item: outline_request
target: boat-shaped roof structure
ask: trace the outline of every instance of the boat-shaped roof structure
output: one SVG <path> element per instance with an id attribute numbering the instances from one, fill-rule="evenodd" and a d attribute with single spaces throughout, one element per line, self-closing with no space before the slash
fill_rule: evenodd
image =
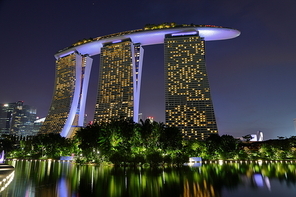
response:
<path id="1" fill-rule="evenodd" d="M 166 23 L 158 25 L 147 25 L 142 29 L 121 32 L 99 37 L 95 38 L 86 39 L 79 41 L 68 47 L 57 52 L 54 57 L 58 58 L 65 56 L 77 50 L 81 54 L 87 54 L 91 56 L 100 54 L 101 48 L 104 44 L 109 43 L 113 43 L 120 42 L 123 40 L 130 39 L 134 43 L 141 43 L 142 46 L 160 44 L 164 43 L 164 39 L 166 34 L 181 35 L 185 35 L 196 34 L 197 31 L 200 37 L 203 37 L 205 41 L 209 41 L 222 40 L 234 38 L 240 35 L 240 31 L 235 29 L 218 26 L 210 25 L 196 25 L 192 24 L 188 25 L 178 25 L 174 23 Z"/>

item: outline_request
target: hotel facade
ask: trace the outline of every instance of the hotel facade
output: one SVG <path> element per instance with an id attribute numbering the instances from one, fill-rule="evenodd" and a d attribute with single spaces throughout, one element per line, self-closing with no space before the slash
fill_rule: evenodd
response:
<path id="1" fill-rule="evenodd" d="M 100 61 L 98 93 L 94 117 L 94 121 L 107 122 L 115 118 L 133 118 L 134 122 L 139 122 L 139 110 L 141 81 L 144 53 L 143 45 L 164 44 L 165 94 L 165 125 L 179 127 L 185 139 L 205 139 L 212 133 L 218 133 L 206 70 L 205 59 L 205 41 L 230 39 L 239 36 L 240 32 L 234 29 L 208 25 L 178 25 L 174 23 L 166 23 L 158 25 L 148 25 L 143 28 L 80 41 L 56 53 L 56 73 L 54 94 L 49 112 L 39 133 L 59 133 L 64 137 L 71 137 L 77 128 L 84 126 L 84 122 L 86 98 L 92 63 L 92 56 L 100 54 Z"/>

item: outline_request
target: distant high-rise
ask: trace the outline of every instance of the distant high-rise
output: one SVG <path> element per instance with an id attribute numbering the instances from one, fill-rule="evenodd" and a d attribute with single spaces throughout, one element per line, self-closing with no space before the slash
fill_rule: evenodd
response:
<path id="1" fill-rule="evenodd" d="M 12 118 L 13 114 L 15 109 L 16 103 L 8 103 L 4 104 L 0 104 L 0 132 L 1 136 L 3 134 L 9 135 L 10 133 L 10 129 L 12 125 L 11 126 Z"/>
<path id="2" fill-rule="evenodd" d="M 17 136 L 29 136 L 36 135 L 36 133 L 34 129 L 34 122 L 36 119 L 36 108 L 34 108 L 28 105 L 24 105 L 24 101 L 17 101 L 19 102 L 4 104 L 0 104 L 0 134 L 12 135 Z"/>
<path id="3" fill-rule="evenodd" d="M 165 55 L 165 105 L 166 113 L 165 111 L 166 124 L 179 127 L 181 130 L 184 138 L 203 139 L 207 138 L 210 134 L 218 132 L 217 129 L 213 106 L 210 93 L 210 89 L 206 70 L 205 59 L 205 44 L 204 39 L 199 36 L 198 32 L 192 32 L 184 35 L 183 33 L 177 34 L 167 34 L 164 43 Z"/>
<path id="4" fill-rule="evenodd" d="M 85 100 L 92 61 L 91 56 L 100 54 L 100 61 L 98 95 L 95 109 L 94 120 L 107 122 L 114 118 L 132 118 L 137 123 L 140 115 L 139 110 L 141 79 L 144 52 L 143 47 L 147 45 L 164 44 L 165 56 L 165 87 L 166 125 L 179 127 L 182 131 L 184 138 L 204 139 L 212 133 L 218 133 L 205 64 L 205 41 L 230 39 L 239 36 L 240 32 L 238 30 L 209 25 L 178 25 L 174 23 L 166 23 L 158 25 L 147 25 L 142 29 L 132 30 L 80 41 L 58 52 L 55 56 L 57 60 L 56 82 L 53 100 L 47 117 L 41 129 L 41 133 L 60 132 L 62 136 L 71 137 L 76 127 L 83 126 L 81 121 L 84 117 Z"/>

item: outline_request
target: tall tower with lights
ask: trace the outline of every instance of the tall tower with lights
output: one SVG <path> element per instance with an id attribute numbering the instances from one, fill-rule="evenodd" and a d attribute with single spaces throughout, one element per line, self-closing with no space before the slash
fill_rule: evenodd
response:
<path id="1" fill-rule="evenodd" d="M 32 107 L 28 105 L 24 105 L 24 101 L 19 101 L 12 103 L 0 104 L 0 135 L 5 134 L 3 135 L 26 136 L 31 136 L 36 135 L 36 131 L 34 129 L 34 122 L 36 119 L 36 108 Z"/>
<path id="2" fill-rule="evenodd" d="M 95 111 L 94 120 L 99 121 L 107 122 L 114 118 L 134 118 L 135 123 L 138 121 L 139 107 L 140 88 L 142 65 L 142 61 L 140 61 L 144 51 L 140 45 L 132 43 L 130 39 L 112 42 L 104 44 L 101 50 L 101 56 L 99 81 L 98 90 L 98 97 Z"/>
<path id="3" fill-rule="evenodd" d="M 76 51 L 72 51 L 69 53 L 65 54 L 56 60 L 56 66 L 55 89 L 51 105 L 47 116 L 43 124 L 40 129 L 40 134 L 55 133 L 60 133 L 64 137 L 71 137 L 74 133 L 76 128 L 84 126 L 85 109 L 86 101 L 86 96 L 88 88 L 89 79 L 92 62 L 92 58 L 87 55 L 81 55 Z"/>
<path id="4" fill-rule="evenodd" d="M 193 32 L 170 34 L 166 35 L 164 42 L 165 55 L 165 110 L 165 121 L 167 125 L 175 126 L 180 128 L 184 137 L 188 139 L 206 139 L 210 134 L 218 132 L 217 129 L 214 111 L 210 93 L 210 89 L 206 70 L 205 59 L 205 43 L 204 39 L 200 37 L 197 31 Z"/>

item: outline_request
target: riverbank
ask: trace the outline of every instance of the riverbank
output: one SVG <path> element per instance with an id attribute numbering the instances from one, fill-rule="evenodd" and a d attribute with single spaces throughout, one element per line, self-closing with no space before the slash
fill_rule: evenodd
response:
<path id="1" fill-rule="evenodd" d="M 284 160 L 266 160 L 258 159 L 256 160 L 204 160 L 196 162 L 192 162 L 184 163 L 185 166 L 199 166 L 207 164 L 217 164 L 221 165 L 226 164 L 259 164 L 259 165 L 271 163 L 293 164 L 296 164 L 296 159 Z M 120 165 L 115 165 L 111 163 L 105 163 L 107 162 L 99 163 L 78 163 L 74 161 L 76 160 L 68 160 L 48 159 L 19 159 L 13 158 L 15 159 L 6 159 L 6 161 L 27 161 L 34 162 L 32 161 L 58 162 L 62 162 L 62 163 L 66 162 L 73 163 L 79 165 L 91 165 L 100 166 L 98 165 L 107 166 L 132 167 L 132 166 L 137 167 L 154 167 L 156 166 L 151 166 L 147 163 L 141 165 L 139 164 L 136 165 L 132 164 L 128 164 L 128 163 Z M 166 163 L 162 163 L 157 166 L 159 167 L 180 167 L 180 164 L 179 166 L 167 164 Z M 0 164 L 0 175 L 1 173 L 1 165 L 5 170 L 5 164 Z"/>

